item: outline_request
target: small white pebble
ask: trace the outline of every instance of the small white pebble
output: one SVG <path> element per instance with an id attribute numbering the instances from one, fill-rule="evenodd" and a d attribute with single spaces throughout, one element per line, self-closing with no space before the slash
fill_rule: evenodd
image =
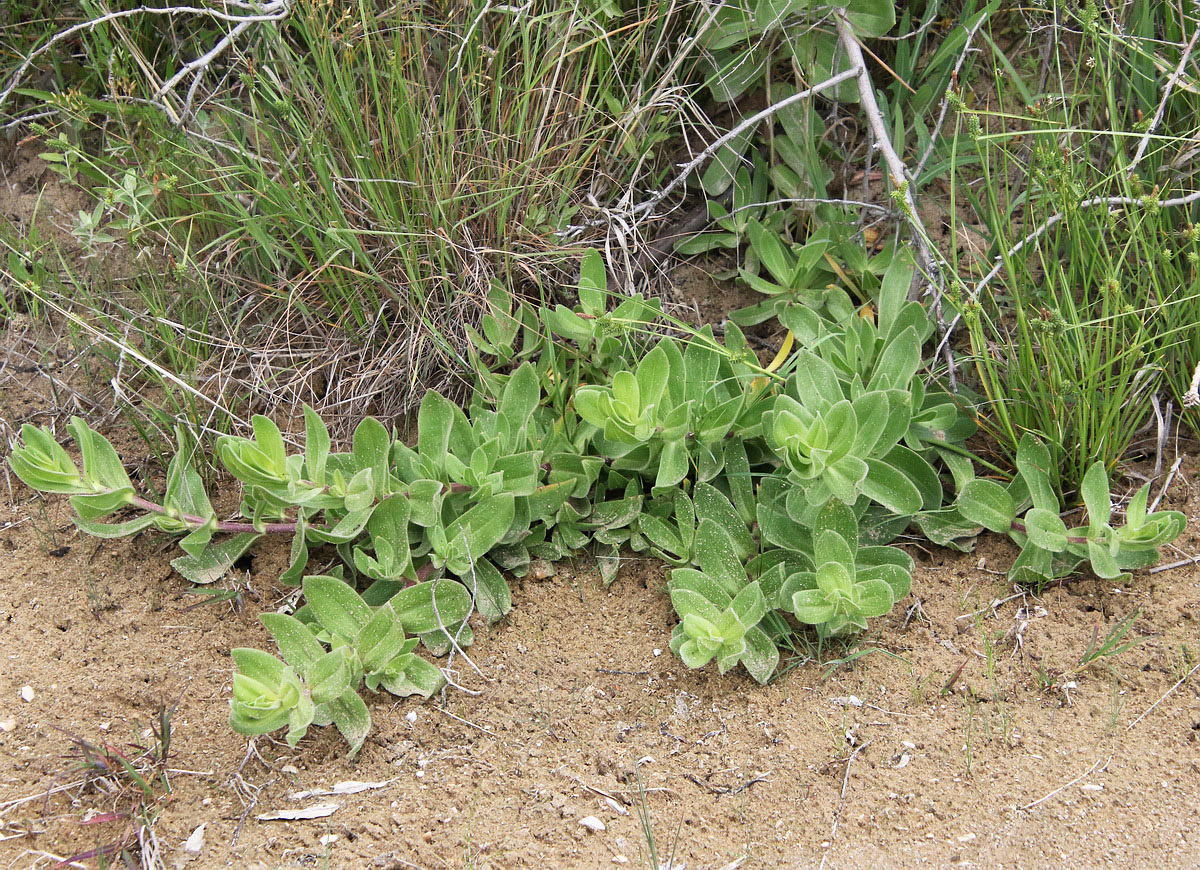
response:
<path id="1" fill-rule="evenodd" d="M 196 828 L 186 840 L 183 846 L 184 851 L 193 855 L 198 854 L 203 850 L 205 842 L 205 831 L 207 823 L 202 823 Z"/>
<path id="2" fill-rule="evenodd" d="M 629 860 L 626 856 L 622 855 L 615 855 L 612 859 L 612 863 L 621 864 L 627 864 Z"/>
<path id="3" fill-rule="evenodd" d="M 974 833 L 968 833 L 957 837 L 957 841 L 960 843 L 965 843 L 973 841 L 978 836 Z"/>
<path id="4" fill-rule="evenodd" d="M 862 707 L 865 703 L 859 698 L 850 694 L 850 696 L 838 697 L 831 698 L 831 703 L 840 706 L 845 706 Z"/>
<path id="5" fill-rule="evenodd" d="M 31 702 L 34 698 L 34 689 L 29 685 L 25 685 L 20 690 L 20 697 L 26 702 Z"/>
<path id="6" fill-rule="evenodd" d="M 16 727 L 16 721 L 14 717 L 10 717 L 0 721 L 0 731 L 6 732 L 11 732 Z"/>
<path id="7" fill-rule="evenodd" d="M 1102 784 L 1088 783 L 1081 786 L 1081 790 L 1086 791 L 1099 791 L 1103 790 L 1104 786 Z"/>
<path id="8" fill-rule="evenodd" d="M 405 715 L 405 719 L 411 724 L 415 723 L 417 719 L 417 713 L 414 709 Z"/>
<path id="9" fill-rule="evenodd" d="M 320 845 L 324 846 L 328 846 L 335 842 L 339 839 L 339 835 L 333 834 L 327 834 L 320 837 L 319 840 Z"/>
<path id="10" fill-rule="evenodd" d="M 653 656 L 658 657 L 662 655 L 662 648 L 653 648 Z M 623 858 L 625 856 L 617 856 Z"/>
<path id="11" fill-rule="evenodd" d="M 294 775 L 299 774 L 299 769 L 295 765 L 289 764 L 285 764 L 280 769 L 282 773 Z"/>
<path id="12" fill-rule="evenodd" d="M 600 819 L 595 816 L 585 816 L 578 821 L 580 825 L 595 833 L 606 831 L 606 826 Z"/>

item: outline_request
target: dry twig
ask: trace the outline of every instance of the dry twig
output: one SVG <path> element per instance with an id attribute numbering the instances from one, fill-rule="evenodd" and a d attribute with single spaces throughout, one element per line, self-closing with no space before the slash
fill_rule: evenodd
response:
<path id="1" fill-rule="evenodd" d="M 1161 121 L 1165 111 L 1168 100 L 1175 86 L 1183 74 L 1200 35 L 1200 26 L 1197 26 L 1182 53 L 1178 64 L 1175 70 L 1164 85 L 1162 95 L 1154 116 L 1139 142 L 1134 157 L 1127 170 L 1128 177 L 1132 177 L 1137 166 L 1143 158 L 1150 140 Z"/>
<path id="2" fill-rule="evenodd" d="M 905 215 L 911 227 L 919 268 L 934 289 L 933 302 L 940 322 L 940 295 L 938 291 L 940 268 L 929 245 L 929 236 L 918 213 L 910 185 L 911 175 L 890 140 L 882 114 L 875 97 L 875 88 L 863 56 L 860 45 L 844 15 L 837 14 L 835 21 L 841 45 L 846 52 L 856 75 L 862 110 L 869 123 L 875 147 L 881 152 L 896 187 L 897 196 L 904 202 Z"/>
<path id="3" fill-rule="evenodd" d="M 1039 805 L 1098 771 L 1102 772 L 1108 765 L 1111 760 L 1111 755 L 1103 761 L 1097 760 L 1089 769 L 1079 776 L 1067 783 L 1055 789 L 1041 798 L 1024 805 L 1017 807 L 1018 811 L 1027 811 Z"/>
<path id="4" fill-rule="evenodd" d="M 1140 715 L 1127 727 L 1127 731 L 1131 730 L 1150 714 L 1164 701 L 1194 675 L 1197 670 L 1200 669 L 1200 663 L 1196 663 L 1182 678 Z"/>
<path id="5" fill-rule="evenodd" d="M 841 816 L 845 805 L 845 800 L 849 779 L 852 764 L 858 754 L 874 741 L 870 739 L 856 747 L 847 760 L 837 809 L 829 840 L 829 845 L 825 850 L 818 870 L 823 870 L 833 848 L 834 842 L 840 823 Z"/>

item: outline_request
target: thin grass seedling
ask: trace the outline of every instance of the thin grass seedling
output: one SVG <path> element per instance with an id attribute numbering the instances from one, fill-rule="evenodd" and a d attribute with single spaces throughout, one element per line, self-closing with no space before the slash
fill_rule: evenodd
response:
<path id="1" fill-rule="evenodd" d="M 898 654 L 880 647 L 870 647 L 855 650 L 844 657 L 823 662 L 825 669 L 821 675 L 821 680 L 828 680 L 836 671 L 845 666 L 849 666 L 871 654 L 878 653 L 903 663 L 911 667 L 912 663 Z"/>
<path id="2" fill-rule="evenodd" d="M 1079 673 L 1094 665 L 1101 663 L 1111 664 L 1111 660 L 1130 649 L 1155 638 L 1156 635 L 1139 636 L 1126 639 L 1142 611 L 1136 610 L 1110 628 L 1103 638 L 1100 638 L 1100 622 L 1095 623 L 1086 649 L 1069 673 Z"/>
<path id="3" fill-rule="evenodd" d="M 72 773 L 82 774 L 81 793 L 91 792 L 105 798 L 108 809 L 84 819 L 82 823 L 104 832 L 101 844 L 68 857 L 61 863 L 96 860 L 104 867 L 109 861 L 138 862 L 138 866 L 149 868 L 163 867 L 158 840 L 154 833 L 154 827 L 165 803 L 172 794 L 168 765 L 171 757 L 172 719 L 175 707 L 163 706 L 150 729 L 152 739 L 148 744 L 132 743 L 122 747 L 106 741 L 94 742 L 77 735 L 69 735 L 73 749 L 65 758 L 71 763 Z M 45 798 L 47 805 L 54 790 L 49 789 Z"/>
<path id="4" fill-rule="evenodd" d="M 637 803 L 636 808 L 645 846 L 643 856 L 650 870 L 672 870 L 675 866 L 675 859 L 680 840 L 683 821 L 681 816 L 672 842 L 670 852 L 665 861 L 659 861 L 658 845 L 648 800 L 648 794 L 639 770 L 635 769 L 631 774 L 627 774 L 626 782 L 632 788 L 636 787 Z"/>

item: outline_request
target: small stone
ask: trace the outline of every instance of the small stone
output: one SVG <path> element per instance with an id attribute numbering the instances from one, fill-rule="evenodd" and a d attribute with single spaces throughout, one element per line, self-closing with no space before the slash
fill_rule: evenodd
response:
<path id="1" fill-rule="evenodd" d="M 654 657 L 660 657 L 662 654 L 662 648 L 654 648 L 653 653 Z M 617 856 L 620 857 L 625 857 L 623 856 Z"/>
<path id="2" fill-rule="evenodd" d="M 968 833 L 957 837 L 957 841 L 960 843 L 967 843 L 973 841 L 978 836 L 974 833 Z"/>
<path id="3" fill-rule="evenodd" d="M 14 717 L 10 717 L 0 721 L 0 731 L 7 732 L 13 731 L 16 725 L 16 721 Z"/>
<path id="4" fill-rule="evenodd" d="M 324 846 L 328 846 L 335 842 L 339 839 L 339 835 L 335 834 L 327 834 L 320 837 L 319 840 L 320 845 Z"/>
<path id="5" fill-rule="evenodd" d="M 606 831 L 606 826 L 600 819 L 595 816 L 585 816 L 578 821 L 580 825 L 595 833 Z"/>
<path id="6" fill-rule="evenodd" d="M 405 715 L 406 721 L 410 724 L 414 724 L 417 720 L 417 713 L 414 709 Z"/>
<path id="7" fill-rule="evenodd" d="M 20 690 L 20 697 L 26 702 L 31 702 L 34 698 L 34 689 L 29 685 L 25 685 Z"/>
<path id="8" fill-rule="evenodd" d="M 298 768 L 294 765 L 290 764 L 286 764 L 280 768 L 281 772 L 285 774 L 296 775 L 300 772 Z"/>
<path id="9" fill-rule="evenodd" d="M 205 831 L 207 823 L 202 823 L 194 830 L 186 840 L 183 846 L 184 851 L 193 855 L 199 854 L 203 850 L 205 842 Z"/>

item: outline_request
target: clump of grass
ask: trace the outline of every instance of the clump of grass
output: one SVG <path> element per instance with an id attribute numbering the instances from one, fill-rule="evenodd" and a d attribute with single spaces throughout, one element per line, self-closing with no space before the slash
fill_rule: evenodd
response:
<path id="1" fill-rule="evenodd" d="M 1153 639 L 1153 636 L 1128 636 L 1141 612 L 1138 609 L 1112 626 L 1102 639 L 1100 635 L 1100 625 L 1098 621 L 1094 626 L 1087 647 L 1069 673 L 1079 673 L 1094 665 L 1102 663 L 1111 664 L 1111 660 L 1128 650 L 1143 643 Z"/>
<path id="2" fill-rule="evenodd" d="M 178 375 L 194 377 L 206 394 L 236 397 L 257 411 L 310 403 L 333 418 L 355 419 L 370 412 L 394 420 L 429 386 L 452 390 L 455 373 L 467 368 L 465 327 L 476 323 L 493 288 L 540 299 L 555 293 L 561 277 L 577 267 L 577 251 L 558 235 L 565 226 L 599 216 L 598 205 L 658 185 L 672 165 L 661 143 L 697 112 L 684 88 L 691 62 L 681 50 L 706 8 L 701 3 L 555 4 L 539 0 L 520 6 L 497 6 L 479 0 L 466 5 L 298 3 L 285 21 L 234 47 L 208 75 L 216 83 L 181 130 L 146 100 L 152 89 L 132 72 L 98 99 L 53 99 L 61 119 L 48 142 L 60 168 L 108 196 L 123 242 L 146 261 L 115 295 L 111 284 L 85 282 L 83 293 L 70 293 L 72 308 Z M 126 21 L 109 22 L 80 36 L 92 50 L 108 43 L 127 62 Z M 146 185 L 126 184 L 131 166 Z"/>
<path id="3" fill-rule="evenodd" d="M 1010 457 L 1024 432 L 1034 432 L 1051 447 L 1061 493 L 1071 494 L 1089 465 L 1099 459 L 1111 468 L 1135 443 L 1156 395 L 1179 399 L 1186 390 L 1200 342 L 1200 253 L 1190 205 L 1162 208 L 1160 202 L 1185 198 L 1196 188 L 1195 167 L 1184 157 L 1200 128 L 1200 98 L 1192 85 L 1167 87 L 1196 22 L 1171 6 L 1138 0 L 1108 12 L 1087 4 L 1076 17 L 1057 20 L 1033 12 L 1036 26 L 1026 40 L 1001 47 L 988 36 L 995 95 L 962 113 L 954 143 L 959 163 L 953 199 L 977 214 L 991 244 L 983 263 L 960 264 L 976 277 L 955 300 L 968 326 L 976 374 L 989 409 L 982 422 Z M 984 274 L 994 262 L 1000 267 L 994 276 Z M 1161 104 L 1162 118 L 1150 127 Z"/>

